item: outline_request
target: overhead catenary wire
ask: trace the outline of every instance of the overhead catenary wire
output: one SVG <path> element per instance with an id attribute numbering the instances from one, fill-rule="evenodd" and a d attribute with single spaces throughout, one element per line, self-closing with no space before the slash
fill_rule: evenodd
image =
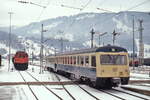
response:
<path id="1" fill-rule="evenodd" d="M 36 19 L 35 22 L 38 22 L 46 9 L 49 5 L 50 4 L 50 0 L 49 0 L 46 6 L 39 6 L 42 7 L 42 10 L 39 15 Z M 26 30 L 26 34 L 27 32 L 31 27 L 32 28 L 37 24 L 35 23 L 30 27 L 29 28 L 29 29 Z M 41 3 L 37 5 L 41 5 L 42 1 L 42 0 L 39 2 Z M 32 4 L 31 2 L 30 4 Z"/>
<path id="2" fill-rule="evenodd" d="M 150 2 L 150 0 L 146 0 L 133 6 L 123 11 L 121 11 L 117 13 L 114 12 L 115 13 L 111 16 L 109 16 L 106 18 L 104 19 L 108 19 L 121 14 L 121 12 L 123 12 L 131 10 L 140 6 L 146 3 Z M 100 22 L 95 23 L 95 24 L 90 26 L 90 30 L 93 26 L 95 26 Z M 107 21 L 109 20 L 105 20 L 100 23 L 108 22 Z M 112 12 L 114 11 L 110 11 Z"/>
<path id="3" fill-rule="evenodd" d="M 148 2 L 150 2 L 150 0 L 146 0 L 142 2 L 129 8 L 126 10 L 128 11 L 138 7 Z"/>
<path id="4" fill-rule="evenodd" d="M 82 10 L 84 10 L 92 1 L 93 0 L 89 0 L 83 7 Z"/>
<path id="5" fill-rule="evenodd" d="M 85 8 L 86 10 L 86 8 L 92 1 L 93 0 L 89 0 L 80 10 L 79 8 L 79 13 L 81 13 Z M 69 27 L 70 29 L 72 27 L 76 20 L 77 19 L 73 19 L 72 23 L 69 25 L 67 29 L 66 29 L 64 30 L 64 34 L 66 30 L 68 30 Z"/>

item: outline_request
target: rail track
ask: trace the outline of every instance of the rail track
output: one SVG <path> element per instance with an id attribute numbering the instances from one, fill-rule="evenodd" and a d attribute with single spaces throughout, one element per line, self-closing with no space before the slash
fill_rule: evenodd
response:
<path id="1" fill-rule="evenodd" d="M 140 97 L 137 93 L 137 95 L 126 92 L 122 90 L 123 91 L 115 89 L 111 89 L 112 92 L 108 92 L 110 91 L 108 90 L 104 90 L 100 89 L 99 91 L 100 91 L 112 96 L 121 100 L 127 100 L 126 96 L 118 96 L 116 93 L 115 95 L 116 92 L 121 93 L 124 95 L 126 95 L 139 100 L 149 100 L 150 98 L 145 98 L 141 96 Z M 76 85 L 88 94 L 97 100 L 101 100 L 101 99 L 95 96 L 91 93 L 87 91 L 87 90 L 83 88 L 78 84 L 75 83 Z M 59 78 L 56 73 L 55 75 L 60 82 L 60 80 Z M 141 82 L 143 82 L 142 80 Z M 115 92 L 114 94 L 113 92 L 114 92 Z M 145 80 L 144 81 L 145 83 Z M 132 82 L 133 82 L 133 81 L 132 80 Z M 147 82 L 147 81 L 146 80 L 146 82 Z M 148 82 L 149 84 L 149 81 Z"/>
<path id="2" fill-rule="evenodd" d="M 147 98 L 143 98 L 145 97 L 139 96 L 128 92 L 122 91 L 124 90 L 112 89 L 114 91 L 118 91 L 118 92 L 127 94 L 141 99 L 146 100 L 150 100 Z"/>
<path id="3" fill-rule="evenodd" d="M 20 75 L 24 81 L 28 86 L 29 89 L 35 98 L 37 100 L 39 100 L 37 96 L 36 96 L 34 92 L 28 83 L 25 82 L 27 82 L 21 73 L 18 71 Z"/>
<path id="4" fill-rule="evenodd" d="M 131 80 L 130 79 L 129 84 L 133 84 L 142 83 L 149 83 L 150 85 L 150 80 Z"/>
<path id="5" fill-rule="evenodd" d="M 128 87 L 124 86 L 126 87 L 122 86 L 121 87 L 121 88 L 135 92 L 149 96 L 150 96 L 150 90 L 137 89 L 137 88 Z M 150 98 L 148 99 L 150 100 Z"/>
<path id="6" fill-rule="evenodd" d="M 126 92 L 122 90 L 123 91 L 115 89 L 110 89 L 112 90 L 99 90 L 113 96 L 119 99 L 124 100 L 149 100 L 150 98 L 146 97 L 148 98 L 145 98 L 141 96 L 136 95 Z"/>
<path id="7" fill-rule="evenodd" d="M 76 98 L 67 89 L 64 85 L 67 85 L 67 84 L 62 84 L 63 82 L 61 82 L 61 80 L 56 73 L 53 73 L 58 81 L 57 83 L 59 83 L 59 85 L 62 85 L 63 88 L 73 100 L 76 100 Z M 74 85 L 77 85 L 81 89 L 93 98 L 97 100 L 101 100 L 95 96 L 93 95 L 89 92 L 80 86 L 80 85 L 78 85 L 78 83 L 76 81 L 73 81 L 71 80 L 71 83 L 74 83 Z M 36 78 L 32 74 L 26 71 L 28 74 L 37 81 L 39 82 L 39 80 Z M 59 83 L 60 82 L 60 83 Z M 70 85 L 70 84 L 69 85 Z"/>
<path id="8" fill-rule="evenodd" d="M 58 76 L 56 74 L 58 81 L 59 79 L 59 82 L 58 83 L 64 87 L 63 88 L 73 100 L 76 100 L 74 96 L 73 98 L 73 94 L 72 96 L 71 94 L 64 86 L 65 85 L 61 83 L 63 82 L 60 82 L 60 80 Z M 40 82 L 40 81 L 31 74 L 30 73 L 26 71 L 29 75 L 37 81 Z M 45 84 L 41 84 L 43 85 L 48 89 L 50 89 L 46 86 L 45 85 Z"/>
<path id="9" fill-rule="evenodd" d="M 63 100 L 62 98 L 55 93 L 50 89 L 45 86 L 46 85 L 41 82 L 42 87 L 43 86 L 50 92 L 58 98 L 58 99 Z M 36 99 L 36 100 L 40 100 L 39 99 L 32 89 L 28 83 L 27 83 L 30 90 Z M 27 82 L 22 74 L 19 72 L 19 73 L 24 81 L 25 82 Z M 39 82 L 39 81 L 35 79 L 35 80 Z"/>
<path id="10" fill-rule="evenodd" d="M 27 82 L 24 77 L 19 71 L 19 73 L 23 79 L 24 80 L 24 84 L 27 84 L 30 90 L 34 96 L 35 96 L 36 100 L 39 100 L 38 97 L 39 96 L 34 93 L 37 91 L 34 92 L 31 86 L 32 85 L 41 85 L 43 86 L 59 99 L 62 100 L 64 100 L 64 97 L 59 95 L 58 94 L 58 93 L 53 91 L 53 88 L 48 87 L 47 85 L 60 85 L 62 86 L 61 90 L 62 89 L 66 92 L 70 99 L 75 100 L 79 100 L 69 88 L 67 88 L 69 84 L 70 85 L 74 85 L 71 87 L 75 87 L 76 86 L 79 90 L 79 88 L 83 91 L 85 91 L 82 93 L 86 93 L 87 96 L 88 94 L 91 99 L 92 97 L 92 100 L 103 100 L 100 95 L 101 95 L 100 93 L 107 95 L 109 95 L 109 97 L 111 97 L 116 98 L 113 100 L 133 100 L 129 97 L 136 99 L 134 100 L 150 100 L 150 98 L 148 97 L 143 96 L 145 97 L 140 96 L 144 94 L 141 93 L 138 95 L 130 93 L 131 91 L 129 93 L 129 90 L 124 90 L 126 91 L 122 90 L 114 89 L 114 88 L 110 90 L 105 90 L 99 89 L 97 90 L 96 88 L 96 91 L 101 91 L 96 93 L 99 95 L 94 95 L 96 94 L 92 92 L 86 88 L 85 88 L 80 84 L 77 83 L 77 81 L 70 81 L 63 83 L 63 80 L 62 82 L 60 76 L 57 75 L 57 73 L 53 73 L 53 77 L 54 81 L 57 81 L 53 83 L 49 82 L 42 82 L 37 79 L 32 73 L 26 71 L 26 73 L 30 76 L 35 80 L 37 81 L 35 82 Z M 89 86 L 84 85 L 87 87 Z M 134 92 L 136 92 L 135 90 Z M 68 83 L 69 82 L 71 83 Z M 48 84 L 49 83 L 51 84 Z"/>
<path id="11" fill-rule="evenodd" d="M 85 92 L 92 97 L 97 100 L 101 100 L 95 96 L 83 88 L 78 84 L 75 82 L 73 83 L 76 85 Z M 61 82 L 60 79 L 57 74 L 54 74 L 59 82 Z M 71 95 L 67 89 L 66 89 L 64 85 L 62 83 L 63 88 L 67 90 L 65 91 L 68 91 L 68 95 L 69 93 Z"/>

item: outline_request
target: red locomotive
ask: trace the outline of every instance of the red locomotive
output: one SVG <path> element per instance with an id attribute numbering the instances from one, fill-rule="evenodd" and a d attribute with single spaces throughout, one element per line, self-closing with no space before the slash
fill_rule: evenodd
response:
<path id="1" fill-rule="evenodd" d="M 12 60 L 14 64 L 15 69 L 18 70 L 27 70 L 28 68 L 28 54 L 26 52 L 22 51 L 17 51 Z"/>

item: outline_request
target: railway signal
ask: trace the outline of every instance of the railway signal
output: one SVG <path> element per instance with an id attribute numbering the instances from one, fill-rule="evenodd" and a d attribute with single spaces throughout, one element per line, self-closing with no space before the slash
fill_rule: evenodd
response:
<path id="1" fill-rule="evenodd" d="M 91 34 L 91 48 L 93 48 L 93 40 L 95 32 L 93 28 L 92 29 L 90 32 Z"/>
<path id="2" fill-rule="evenodd" d="M 102 33 L 97 31 L 95 33 L 99 35 L 99 47 L 100 45 L 100 37 L 105 35 L 106 34 L 108 33 L 106 32 Z"/>
<path id="3" fill-rule="evenodd" d="M 113 36 L 113 46 L 115 44 L 116 36 L 119 35 L 120 35 L 120 33 L 116 33 L 115 30 L 114 30 L 112 34 Z"/>

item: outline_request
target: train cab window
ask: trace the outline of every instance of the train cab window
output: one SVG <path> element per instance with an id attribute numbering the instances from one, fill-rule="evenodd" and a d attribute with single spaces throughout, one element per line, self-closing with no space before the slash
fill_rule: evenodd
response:
<path id="1" fill-rule="evenodd" d="M 89 65 L 89 56 L 85 56 L 85 65 Z"/>
<path id="2" fill-rule="evenodd" d="M 107 65 L 105 64 L 112 65 L 126 65 L 127 63 L 127 57 L 124 55 L 102 55 L 101 54 L 100 59 L 101 64 L 105 65 L 103 64 Z"/>
<path id="3" fill-rule="evenodd" d="M 91 66 L 96 67 L 96 56 L 91 56 Z"/>

